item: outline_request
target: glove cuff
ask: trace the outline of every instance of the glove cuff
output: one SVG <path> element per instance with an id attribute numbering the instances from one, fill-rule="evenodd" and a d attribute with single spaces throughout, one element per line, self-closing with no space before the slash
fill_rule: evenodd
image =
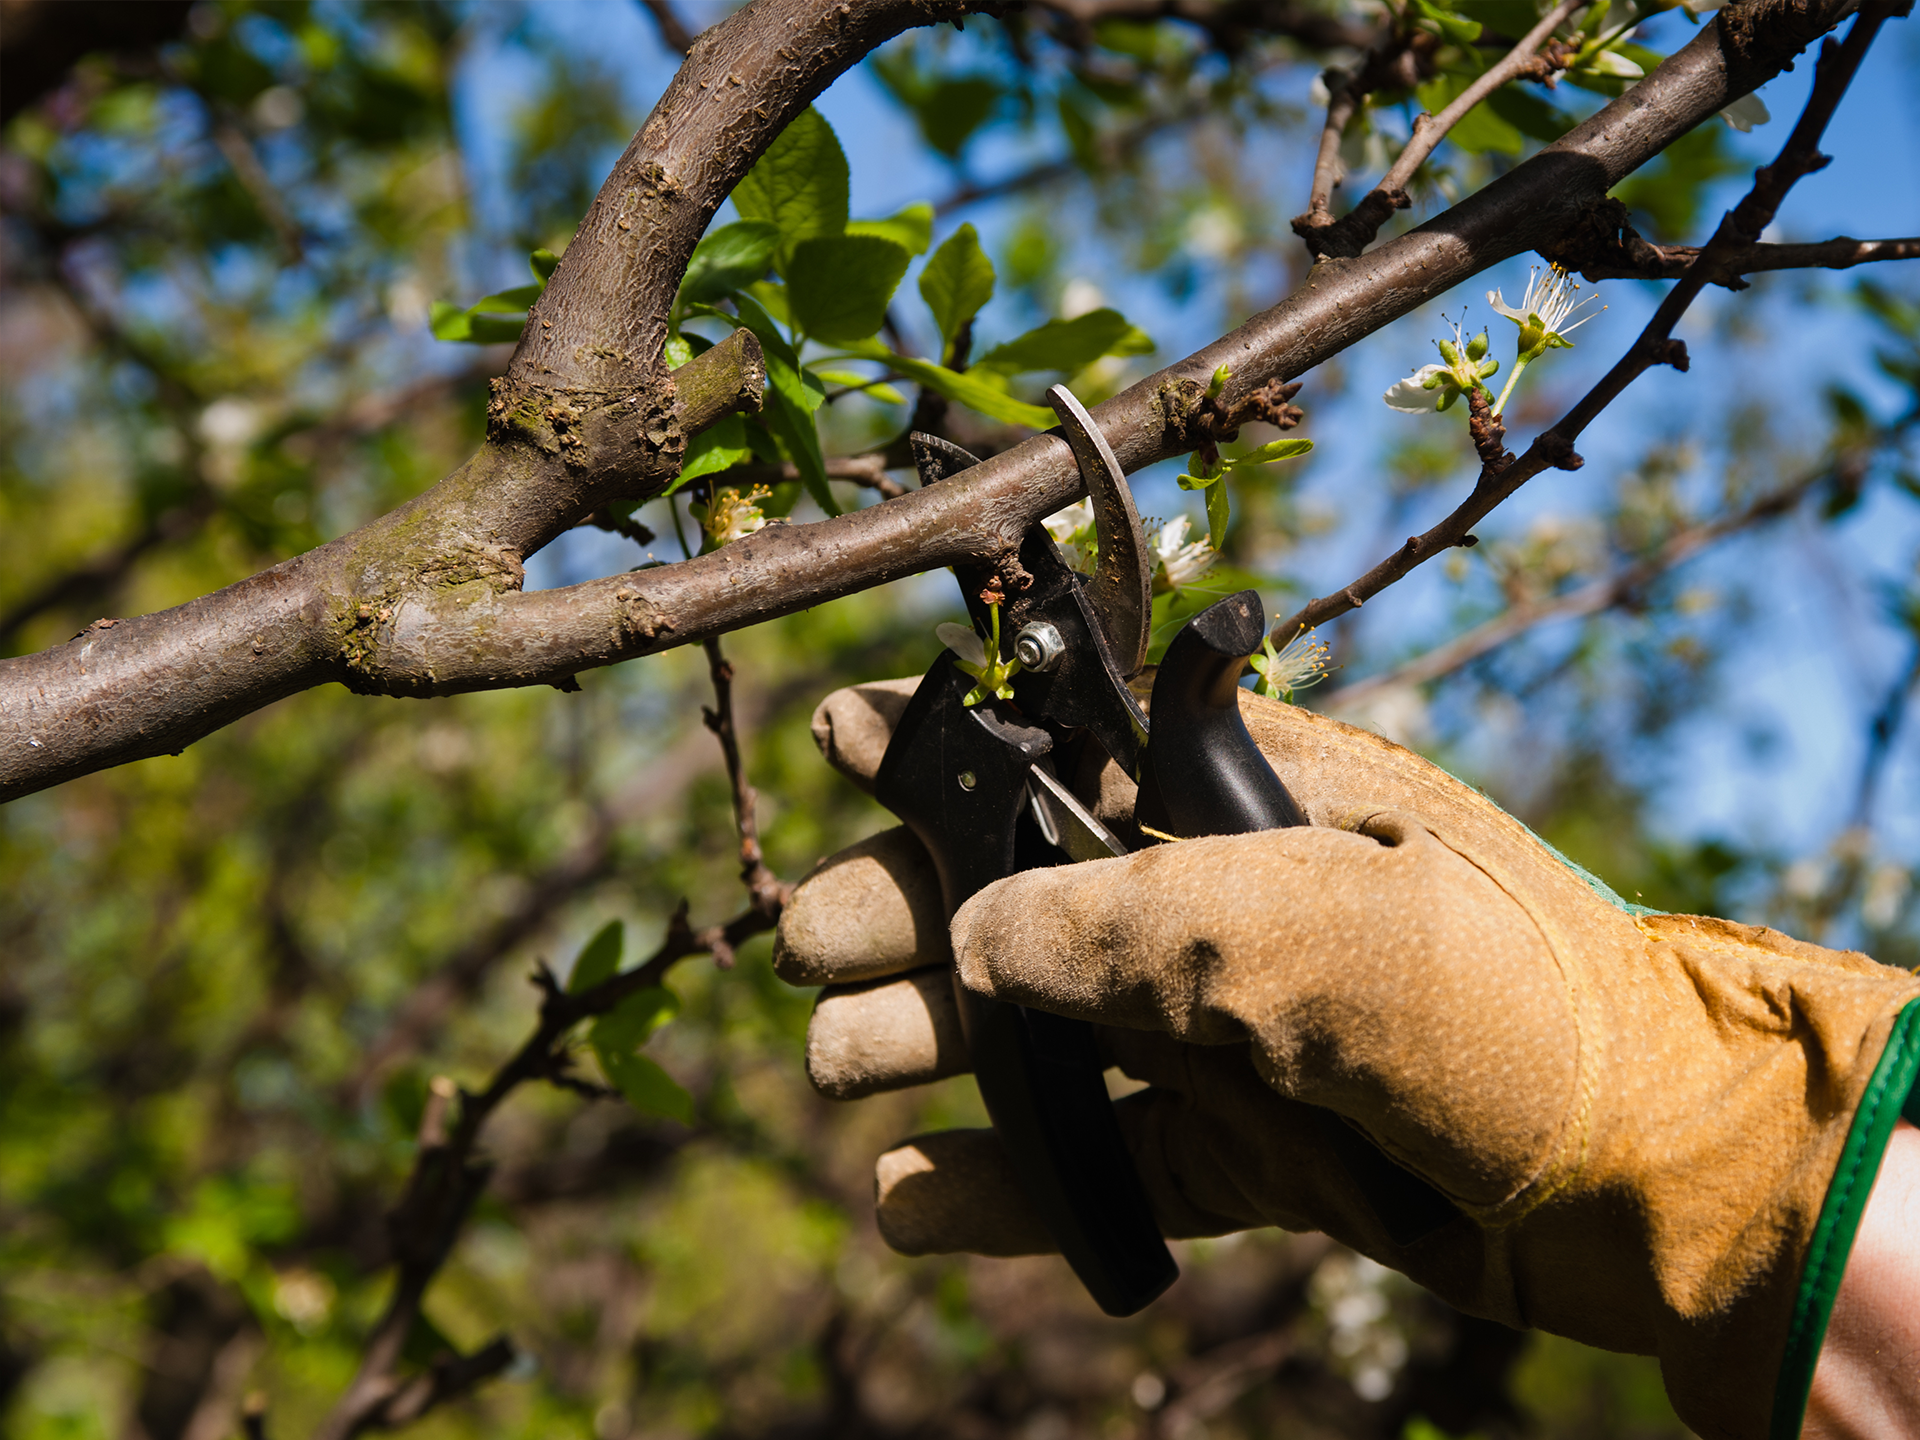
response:
<path id="1" fill-rule="evenodd" d="M 1795 1440 L 1800 1435 L 1816 1366 L 1852 1246 L 1896 1122 L 1903 1116 L 1920 1126 L 1920 1090 L 1914 1082 L 1920 1071 L 1920 1000 L 1902 1009 L 1856 1112 L 1814 1230 L 1790 1320 L 1786 1347 L 1775 1390 L 1768 1440 Z"/>

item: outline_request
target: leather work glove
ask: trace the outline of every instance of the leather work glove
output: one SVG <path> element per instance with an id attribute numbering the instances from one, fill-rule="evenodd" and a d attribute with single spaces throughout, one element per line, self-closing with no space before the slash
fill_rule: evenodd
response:
<path id="1" fill-rule="evenodd" d="M 1124 857 L 1025 872 L 986 887 L 946 925 L 930 858 L 905 828 L 884 832 L 824 862 L 799 886 L 781 921 L 774 965 L 793 984 L 824 985 L 807 1037 L 808 1072 L 823 1094 L 846 1099 L 963 1072 L 967 1064 L 948 967 L 974 992 L 1095 1022 L 1111 1062 L 1150 1087 L 1117 1102 L 1121 1125 L 1164 1234 L 1190 1238 L 1267 1225 L 1326 1234 L 1414 1279 L 1463 1312 L 1657 1358 L 1680 1418 L 1710 1440 L 1796 1435 L 1830 1308 L 1883 1151 L 1920 1065 L 1920 979 L 1857 954 L 1803 944 L 1770 929 L 1631 908 L 1493 804 L 1427 761 L 1369 732 L 1242 692 L 1248 728 L 1313 824 L 1299 828 L 1154 845 Z M 877 1168 L 878 1224 L 897 1251 L 1005 1255 L 1054 1250 L 990 1129 L 919 1136 L 882 1155 Z M 829 761 L 867 790 L 913 680 L 836 692 L 815 713 L 814 733 Z M 1102 820 L 1131 843 L 1131 785 L 1113 766 L 1074 782 Z"/>

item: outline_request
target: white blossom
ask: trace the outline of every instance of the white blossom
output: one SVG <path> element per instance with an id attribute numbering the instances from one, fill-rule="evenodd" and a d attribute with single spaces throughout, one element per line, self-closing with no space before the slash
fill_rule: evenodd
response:
<path id="1" fill-rule="evenodd" d="M 1750 94 L 1740 98 L 1719 112 L 1731 127 L 1743 133 L 1749 133 L 1755 126 L 1767 123 L 1771 120 L 1770 111 L 1757 94 Z"/>
<path id="2" fill-rule="evenodd" d="M 1589 315 L 1569 325 L 1564 323 L 1594 298 L 1576 301 L 1575 294 L 1580 288 L 1566 271 L 1555 265 L 1543 272 L 1536 266 L 1518 308 L 1507 305 L 1500 290 L 1487 291 L 1488 302 L 1496 312 L 1516 323 L 1521 329 L 1521 352 L 1535 351 L 1529 358 L 1559 341 L 1557 348 L 1572 348 L 1562 337 L 1594 317 Z"/>
<path id="3" fill-rule="evenodd" d="M 1059 545 L 1070 568 L 1082 573 L 1091 573 L 1097 548 L 1091 499 L 1084 499 L 1047 517 L 1043 522 L 1049 533 Z"/>
<path id="4" fill-rule="evenodd" d="M 973 666 L 985 667 L 987 659 L 983 641 L 971 627 L 945 621 L 934 628 L 936 636 L 946 648 L 952 651 L 957 658 Z"/>
<path id="5" fill-rule="evenodd" d="M 1435 364 L 1422 365 L 1412 376 L 1398 382 L 1383 393 L 1382 399 L 1388 407 L 1403 413 L 1416 414 L 1431 413 L 1438 409 L 1446 393 L 1445 382 L 1435 378 L 1447 375 L 1447 367 Z"/>
<path id="6" fill-rule="evenodd" d="M 1204 539 L 1188 542 L 1186 538 L 1191 522 L 1187 516 L 1178 516 L 1162 525 L 1152 543 L 1154 552 L 1169 585 L 1176 588 L 1197 579 L 1211 567 L 1216 556 L 1212 546 Z"/>
<path id="7" fill-rule="evenodd" d="M 766 518 L 757 502 L 768 497 L 772 492 L 765 486 L 756 486 L 744 496 L 733 487 L 722 487 L 716 494 L 704 520 L 704 527 L 715 549 L 758 531 L 766 525 Z"/>

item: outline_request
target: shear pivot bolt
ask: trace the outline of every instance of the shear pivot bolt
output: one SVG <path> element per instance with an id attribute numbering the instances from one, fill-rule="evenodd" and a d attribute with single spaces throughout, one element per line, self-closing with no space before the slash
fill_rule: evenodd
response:
<path id="1" fill-rule="evenodd" d="M 1039 621 L 1023 626 L 1016 636 L 1015 653 L 1024 669 L 1043 672 L 1051 668 L 1065 652 L 1065 643 L 1055 626 L 1045 621 Z"/>

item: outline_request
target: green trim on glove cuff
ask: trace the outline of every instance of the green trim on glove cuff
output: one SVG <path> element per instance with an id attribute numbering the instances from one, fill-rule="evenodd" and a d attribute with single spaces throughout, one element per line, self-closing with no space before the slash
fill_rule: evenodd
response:
<path id="1" fill-rule="evenodd" d="M 1920 1000 L 1907 1005 L 1897 1019 L 1849 1131 L 1841 1158 L 1818 1218 L 1791 1319 L 1787 1343 L 1775 1393 L 1770 1440 L 1795 1440 L 1800 1435 L 1812 1381 L 1826 1330 L 1855 1236 L 1894 1126 L 1904 1111 L 1911 1122 L 1920 1124 L 1920 1090 L 1913 1084 L 1920 1067 Z"/>

